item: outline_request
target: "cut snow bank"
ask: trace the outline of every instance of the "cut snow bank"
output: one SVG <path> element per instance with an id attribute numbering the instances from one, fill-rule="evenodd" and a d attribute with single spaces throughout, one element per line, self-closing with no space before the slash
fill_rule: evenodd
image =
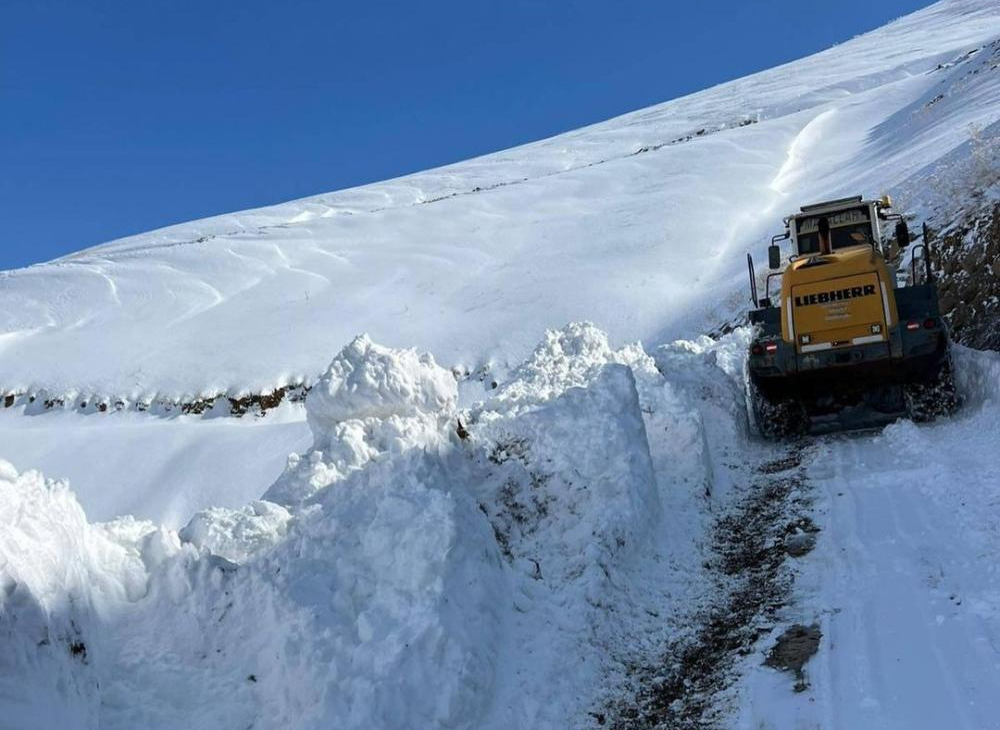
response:
<path id="1" fill-rule="evenodd" d="M 136 601 L 144 592 L 146 572 L 138 551 L 115 541 L 113 531 L 89 523 L 66 482 L 46 480 L 33 470 L 19 475 L 9 463 L 0 460 L 0 708 L 0 728 L 55 727 L 97 727 L 100 715 L 102 669 L 106 669 L 110 646 L 92 639 L 109 606 Z"/>
<path id="2" fill-rule="evenodd" d="M 605 641 L 621 621 L 605 597 L 649 557 L 669 561 L 669 512 L 697 505 L 716 482 L 706 449 L 705 414 L 712 411 L 744 434 L 738 378 L 725 370 L 726 356 L 742 343 L 682 343 L 649 356 L 637 344 L 614 351 L 604 333 L 585 323 L 552 333 L 489 401 L 458 412 L 456 378 L 426 354 L 382 348 L 359 336 L 337 356 L 305 402 L 314 448 L 290 458 L 286 471 L 262 498 L 238 510 L 216 508 L 200 512 L 179 532 L 127 518 L 106 524 L 89 524 L 68 486 L 0 464 L 0 632 L 7 649 L 0 655 L 0 724 L 95 728 L 335 727 L 378 728 L 568 727 L 579 724 L 608 671 Z"/>
<path id="3" fill-rule="evenodd" d="M 989 351 L 980 351 L 953 344 L 952 352 L 955 363 L 956 381 L 957 387 L 967 406 L 974 408 L 996 405 L 1000 399 L 1000 353 Z"/>

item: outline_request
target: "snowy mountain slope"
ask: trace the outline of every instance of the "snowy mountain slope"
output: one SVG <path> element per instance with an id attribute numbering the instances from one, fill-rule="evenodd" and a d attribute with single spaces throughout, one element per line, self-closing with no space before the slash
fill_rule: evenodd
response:
<path id="1" fill-rule="evenodd" d="M 655 342 L 714 325 L 743 306 L 741 253 L 759 248 L 784 214 L 806 200 L 845 193 L 889 191 L 967 139 L 967 124 L 995 121 L 998 74 L 990 68 L 956 88 L 976 50 L 1000 36 L 1000 12 L 992 1 L 944 2 L 813 57 L 539 143 L 389 182 L 174 227 L 101 246 L 48 264 L 6 273 L 0 279 L 0 388 L 12 393 L 44 389 L 52 395 L 139 398 L 158 394 L 189 398 L 221 392 L 265 391 L 289 382 L 312 382 L 333 350 L 361 330 L 389 344 L 422 343 L 446 363 L 474 368 L 493 359 L 501 364 L 521 359 L 546 328 L 591 318 L 621 338 Z M 947 86 L 951 95 L 927 106 Z"/>
<path id="2" fill-rule="evenodd" d="M 960 351 L 958 367 L 967 406 L 954 417 L 928 427 L 899 422 L 881 434 L 821 439 L 797 454 L 759 442 L 748 431 L 742 391 L 746 328 L 712 342 L 697 332 L 745 308 L 743 249 L 758 250 L 787 209 L 825 195 L 900 189 L 911 210 L 944 216 L 952 199 L 929 181 L 944 178 L 961 190 L 974 153 L 966 124 L 996 130 L 1000 14 L 991 2 L 945 2 L 809 59 L 544 142 L 396 181 L 166 229 L 0 276 L 0 389 L 28 394 L 0 413 L 0 464 L 0 728 L 524 728 L 658 727 L 679 708 L 698 727 L 985 727 L 992 721 L 1000 630 L 995 576 L 996 430 L 1000 377 L 995 354 Z M 258 392 L 298 380 L 314 385 L 304 405 L 286 403 L 263 418 L 198 417 L 94 410 L 94 395 L 124 402 Z M 819 651 L 806 667 L 807 691 L 792 693 L 793 677 L 760 665 L 777 636 L 795 622 L 821 628 Z M 757 588 L 758 573 L 719 549 L 726 532 L 771 569 L 760 607 L 725 613 Z M 784 461 L 797 462 L 794 512 L 772 509 L 769 486 L 787 484 Z M 821 529 L 813 552 L 785 554 L 800 522 L 808 517 Z M 362 328 L 388 344 L 431 349 L 439 360 L 353 337 Z M 460 372 L 492 361 L 486 386 Z M 588 315 L 612 327 L 610 337 L 591 324 L 562 325 Z M 43 409 L 48 398 L 67 400 L 66 408 Z M 664 344 L 676 332 L 695 340 Z"/>

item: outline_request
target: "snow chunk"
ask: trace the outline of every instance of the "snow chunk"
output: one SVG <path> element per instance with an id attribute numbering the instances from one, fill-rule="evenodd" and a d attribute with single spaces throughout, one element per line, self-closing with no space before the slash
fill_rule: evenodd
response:
<path id="1" fill-rule="evenodd" d="M 997 402 L 1000 398 L 1000 354 L 990 351 L 979 351 L 954 344 L 952 350 L 955 367 L 956 384 L 968 407 L 980 407 Z"/>
<path id="2" fill-rule="evenodd" d="M 454 410 L 458 395 L 457 382 L 449 371 L 438 366 L 430 354 L 418 355 L 415 350 L 394 350 L 376 345 L 365 335 L 360 335 L 343 349 L 309 393 L 306 403 L 308 422 L 318 442 L 323 444 L 336 424 L 343 421 L 375 418 L 384 419 L 394 415 L 403 417 Z"/>
<path id="3" fill-rule="evenodd" d="M 309 686 L 322 689 L 317 727 L 333 725 L 352 728 L 474 727 L 492 693 L 502 618 L 506 609 L 506 589 L 497 548 L 489 524 L 461 480 L 462 472 L 447 467 L 438 456 L 417 450 L 355 470 L 335 488 L 318 492 L 288 538 L 265 562 L 251 564 L 263 579 L 280 567 L 278 591 L 292 599 L 295 611 L 315 618 L 307 633 L 286 644 L 285 653 L 308 641 L 318 660 L 303 669 L 310 677 Z M 282 677 L 280 667 L 295 659 L 284 654 L 274 670 L 262 665 L 261 672 L 274 673 L 274 682 L 300 682 L 301 676 Z M 434 678 L 434 691 L 425 691 L 428 676 Z"/>
<path id="4" fill-rule="evenodd" d="M 543 402 L 559 395 L 568 388 L 584 386 L 593 379 L 603 366 L 616 360 L 609 343 L 607 334 L 588 321 L 570 324 L 559 330 L 546 331 L 545 338 L 535 349 L 529 358 L 512 372 L 509 381 L 501 387 L 496 396 L 497 403 L 525 404 Z"/>
<path id="5" fill-rule="evenodd" d="M 418 355 L 415 350 L 395 350 L 376 345 L 366 336 L 360 336 L 342 350 L 306 399 L 307 418 L 314 437 L 313 450 L 304 456 L 292 455 L 283 476 L 265 493 L 264 500 L 291 507 L 373 461 L 402 454 L 413 448 L 436 449 L 448 442 L 448 424 L 454 413 L 458 395 L 457 383 L 450 372 L 438 366 L 430 354 Z"/>
<path id="6" fill-rule="evenodd" d="M 490 460 L 504 468 L 486 503 L 505 549 L 514 557 L 532 556 L 539 572 L 554 579 L 557 585 L 573 577 L 603 584 L 605 574 L 599 569 L 624 547 L 635 548 L 659 514 L 659 503 L 644 424 L 632 371 L 623 365 L 609 364 L 595 370 L 589 384 L 570 388 L 544 405 L 512 416 L 484 412 L 475 433 L 491 449 Z"/>
<path id="7" fill-rule="evenodd" d="M 198 547 L 237 563 L 245 562 L 251 555 L 273 545 L 286 534 L 291 516 L 290 512 L 282 506 L 263 500 L 256 500 L 238 510 L 214 508 L 198 512 L 179 533 L 180 538 Z"/>
<path id="8" fill-rule="evenodd" d="M 19 475 L 11 464 L 0 460 L 0 574 L 30 592 L 47 611 L 58 611 L 65 608 L 68 594 L 86 594 L 92 589 L 100 593 L 121 598 L 135 591 L 135 583 L 143 580 L 140 567 L 124 549 L 109 539 L 103 531 L 89 524 L 82 508 L 66 482 L 45 479 L 41 473 L 32 470 Z M 126 567 L 126 571 L 119 573 L 103 570 L 108 563 Z"/>

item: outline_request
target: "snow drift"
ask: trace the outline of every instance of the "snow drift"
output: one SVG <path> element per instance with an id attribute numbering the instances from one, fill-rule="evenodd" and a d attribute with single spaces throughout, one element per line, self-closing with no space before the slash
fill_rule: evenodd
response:
<path id="1" fill-rule="evenodd" d="M 710 382 L 725 382 L 728 394 L 712 406 L 728 416 L 739 387 L 702 348 L 692 342 L 663 357 L 684 363 L 673 384 L 637 344 L 615 351 L 592 325 L 572 325 L 548 337 L 487 401 L 460 411 L 455 377 L 427 355 L 381 347 L 361 336 L 337 356 L 305 402 L 314 448 L 289 458 L 288 468 L 262 498 L 236 510 L 215 508 L 200 512 L 179 532 L 129 518 L 91 525 L 66 484 L 2 464 L 0 476 L 0 636 L 4 636 L 0 698 L 10 728 L 44 719 L 54 726 L 90 728 L 338 727 L 353 728 L 564 726 L 586 709 L 575 699 L 598 687 L 608 658 L 598 645 L 610 617 L 605 598 L 632 565 L 662 548 L 664 513 L 703 500 L 713 480 L 705 448 L 705 405 L 696 405 Z M 546 705 L 525 700 L 548 683 L 556 700 Z M 563 665 L 569 655 L 579 659 L 579 671 L 567 677 Z M 559 693 L 570 682 L 582 693 Z M 697 397 L 683 382 L 697 382 Z"/>

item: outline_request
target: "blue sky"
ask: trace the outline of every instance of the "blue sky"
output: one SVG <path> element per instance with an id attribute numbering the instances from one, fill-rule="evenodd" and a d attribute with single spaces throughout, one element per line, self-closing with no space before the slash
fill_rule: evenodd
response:
<path id="1" fill-rule="evenodd" d="M 476 0 L 425 2 L 274 0 L 6 0 L 0 11 L 0 270 L 31 264 L 121 236 L 205 216 L 269 204 L 400 175 L 534 140 L 682 95 L 818 51 L 928 4 L 923 0 L 843 0 L 815 3 L 787 0 L 693 2 Z"/>

